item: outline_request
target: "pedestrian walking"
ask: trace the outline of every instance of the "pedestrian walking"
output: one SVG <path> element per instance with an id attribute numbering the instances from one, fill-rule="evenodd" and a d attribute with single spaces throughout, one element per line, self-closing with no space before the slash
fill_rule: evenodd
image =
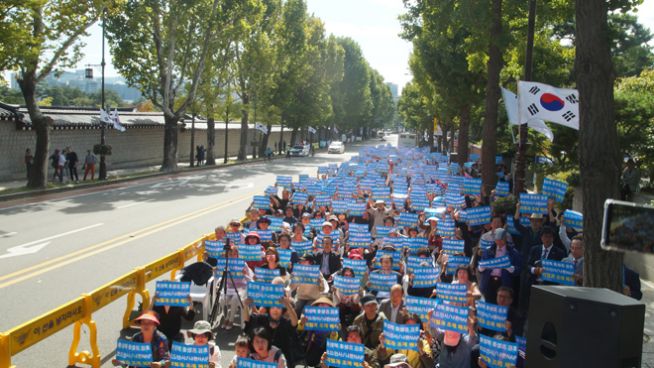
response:
<path id="1" fill-rule="evenodd" d="M 621 194 L 622 200 L 631 201 L 633 200 L 633 195 L 639 191 L 640 187 L 640 171 L 636 166 L 634 160 L 630 158 L 627 162 L 624 170 L 621 177 Z"/>
<path id="2" fill-rule="evenodd" d="M 79 182 L 79 178 L 77 168 L 77 163 L 79 162 L 79 158 L 76 152 L 70 147 L 67 148 L 66 159 L 67 163 L 69 172 L 69 174 L 71 181 Z"/>
<path id="3" fill-rule="evenodd" d="M 27 177 L 29 180 L 29 175 L 32 169 L 33 165 L 34 156 L 32 155 L 31 151 L 28 147 L 25 152 L 24 161 L 26 167 Z"/>
<path id="4" fill-rule="evenodd" d="M 95 168 L 96 162 L 97 164 L 97 159 L 96 157 L 91 150 L 87 150 L 87 154 L 85 158 L 84 165 L 84 175 L 83 180 L 85 181 L 90 171 L 91 174 L 91 180 L 94 180 Z"/>

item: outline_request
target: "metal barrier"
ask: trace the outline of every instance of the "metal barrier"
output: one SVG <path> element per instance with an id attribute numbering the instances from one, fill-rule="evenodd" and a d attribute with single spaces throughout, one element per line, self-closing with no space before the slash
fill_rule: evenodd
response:
<path id="1" fill-rule="evenodd" d="M 82 364 L 88 364 L 95 368 L 100 368 L 101 357 L 97 342 L 97 327 L 92 317 L 94 313 L 122 297 L 127 295 L 127 303 L 122 320 L 122 328 L 128 328 L 130 315 L 134 309 L 136 296 L 140 295 L 143 309 L 149 309 L 151 300 L 149 292 L 146 288 L 146 284 L 167 272 L 171 272 L 171 280 L 174 280 L 177 272 L 184 267 L 186 261 L 196 257 L 198 261 L 203 260 L 204 250 L 204 241 L 214 239 L 214 234 L 208 234 L 185 246 L 179 250 L 126 274 L 49 312 L 5 332 L 0 334 L 0 368 L 13 368 L 11 357 L 67 327 L 73 325 L 73 339 L 68 355 L 69 365 Z M 81 329 L 84 324 L 88 327 L 91 351 L 77 351 L 81 337 Z"/>

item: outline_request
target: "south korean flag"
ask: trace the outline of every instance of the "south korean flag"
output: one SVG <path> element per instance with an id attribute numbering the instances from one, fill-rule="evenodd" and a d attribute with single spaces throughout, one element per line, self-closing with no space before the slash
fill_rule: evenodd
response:
<path id="1" fill-rule="evenodd" d="M 260 123 L 255 123 L 255 129 L 258 130 L 265 135 L 269 134 L 268 133 L 268 131 L 267 127 Z"/>
<path id="2" fill-rule="evenodd" d="M 579 130 L 579 99 L 577 90 L 556 88 L 542 83 L 518 81 L 518 91 L 520 122 L 522 125 L 532 119 L 540 119 Z"/>

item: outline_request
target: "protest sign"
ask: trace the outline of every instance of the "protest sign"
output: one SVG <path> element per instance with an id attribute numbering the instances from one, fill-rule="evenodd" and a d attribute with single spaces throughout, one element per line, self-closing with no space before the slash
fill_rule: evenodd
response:
<path id="1" fill-rule="evenodd" d="M 545 178 L 543 183 L 542 190 L 543 194 L 550 198 L 554 198 L 557 202 L 562 203 L 564 199 L 568 187 L 567 183 L 549 178 Z"/>
<path id="2" fill-rule="evenodd" d="M 563 214 L 564 226 L 572 228 L 578 231 L 583 231 L 583 214 L 579 212 L 570 210 L 566 210 Z"/>
<path id="3" fill-rule="evenodd" d="M 369 274 L 370 290 L 384 291 L 389 292 L 392 286 L 398 283 L 398 279 L 395 273 L 386 274 L 378 272 L 372 272 Z"/>
<path id="4" fill-rule="evenodd" d="M 508 316 L 508 307 L 489 303 L 480 300 L 476 302 L 477 308 L 476 314 L 479 325 L 484 328 L 495 331 L 502 332 L 506 332 L 506 323 Z"/>
<path id="5" fill-rule="evenodd" d="M 348 204 L 348 210 L 350 215 L 353 216 L 362 216 L 363 214 L 366 210 L 366 203 L 362 203 L 350 202 Z"/>
<path id="6" fill-rule="evenodd" d="M 238 246 L 239 256 L 246 261 L 260 261 L 263 257 L 262 247 L 259 245 L 250 245 L 240 244 Z"/>
<path id="7" fill-rule="evenodd" d="M 367 263 L 365 260 L 358 260 L 346 258 L 343 261 L 343 268 L 349 268 L 353 270 L 355 275 L 358 277 L 362 276 L 368 272 L 368 268 Z"/>
<path id="8" fill-rule="evenodd" d="M 344 368 L 361 368 L 364 360 L 364 345 L 362 344 L 344 342 L 328 339 L 327 342 L 327 364 L 329 367 Z"/>
<path id="9" fill-rule="evenodd" d="M 505 197 L 509 195 L 509 182 L 503 181 L 498 181 L 495 190 L 495 195 L 499 197 Z"/>
<path id="10" fill-rule="evenodd" d="M 245 277 L 243 271 L 246 265 L 245 261 L 240 258 L 231 258 L 227 259 L 223 257 L 216 258 L 217 261 L 215 274 L 216 280 L 222 276 L 222 271 L 226 269 L 230 272 L 232 279 L 237 280 L 241 280 Z"/>
<path id="11" fill-rule="evenodd" d="M 348 240 L 348 243 L 351 248 L 367 248 L 372 242 L 371 234 L 369 232 L 361 233 L 350 233 Z"/>
<path id="12" fill-rule="evenodd" d="M 514 217 L 512 216 L 508 216 L 507 219 L 507 228 L 510 234 L 515 235 L 520 235 L 520 233 L 516 228 L 514 222 Z M 530 221 L 528 217 L 522 216 L 519 221 L 521 225 L 525 227 L 529 227 L 530 225 Z"/>
<path id="13" fill-rule="evenodd" d="M 448 188 L 448 190 L 445 195 L 445 202 L 447 206 L 450 206 L 456 208 L 460 208 L 465 204 L 465 200 L 464 196 L 451 192 Z"/>
<path id="14" fill-rule="evenodd" d="M 464 253 L 465 242 L 464 240 L 450 239 L 443 239 L 442 244 L 442 251 L 446 253 L 451 255 Z"/>
<path id="15" fill-rule="evenodd" d="M 463 333 L 468 333 L 468 307 L 458 306 L 440 303 L 438 304 L 434 313 L 434 324 L 438 329 L 458 332 Z"/>
<path id="16" fill-rule="evenodd" d="M 548 281 L 553 283 L 572 286 L 575 285 L 575 277 L 574 279 L 575 267 L 572 262 L 551 260 L 542 260 L 543 273 L 541 275 L 542 281 Z"/>
<path id="17" fill-rule="evenodd" d="M 478 264 L 480 268 L 493 269 L 506 269 L 512 266 L 511 262 L 508 256 L 505 255 L 500 257 L 485 259 L 480 260 Z"/>
<path id="18" fill-rule="evenodd" d="M 430 288 L 436 286 L 437 281 L 439 277 L 440 270 L 434 267 L 417 267 L 412 270 L 414 276 L 413 281 L 413 288 Z"/>
<path id="19" fill-rule="evenodd" d="M 276 184 L 278 187 L 282 187 L 290 190 L 292 185 L 292 177 L 290 176 L 277 176 L 276 180 Z"/>
<path id="20" fill-rule="evenodd" d="M 361 289 L 361 279 L 359 278 L 348 277 L 339 275 L 334 276 L 334 287 L 339 290 L 341 294 L 346 295 L 355 295 L 359 293 Z"/>
<path id="21" fill-rule="evenodd" d="M 191 282 L 165 281 L 156 281 L 156 297 L 154 305 L 157 306 L 178 306 L 185 307 L 189 305 Z"/>
<path id="22" fill-rule="evenodd" d="M 520 193 L 520 214 L 542 214 L 544 215 L 548 213 L 547 204 L 548 197 L 542 194 L 538 194 Z"/>
<path id="23" fill-rule="evenodd" d="M 248 298 L 251 298 L 256 306 L 263 306 L 268 307 L 272 306 L 279 307 L 283 307 L 279 300 L 284 297 L 284 285 L 278 284 L 273 285 L 273 284 L 261 282 L 247 282 L 247 292 Z"/>
<path id="24" fill-rule="evenodd" d="M 305 306 L 303 312 L 307 320 L 303 328 L 308 331 L 336 331 L 340 330 L 340 324 L 339 307 L 323 307 Z"/>
<path id="25" fill-rule="evenodd" d="M 399 270 L 401 257 L 402 256 L 401 252 L 397 251 L 385 250 L 379 250 L 376 252 L 375 259 L 374 268 L 381 268 L 381 258 L 386 255 L 390 255 L 392 258 L 392 266 L 393 270 Z"/>
<path id="26" fill-rule="evenodd" d="M 392 228 L 393 227 L 387 226 L 375 226 L 376 232 L 376 237 L 377 239 L 386 237 L 387 236 L 388 236 Z"/>
<path id="27" fill-rule="evenodd" d="M 278 188 L 274 186 L 267 186 L 264 192 L 267 196 L 274 196 L 278 194 Z"/>
<path id="28" fill-rule="evenodd" d="M 481 190 L 482 180 L 479 178 L 464 178 L 463 189 L 464 187 L 464 194 L 473 195 L 479 195 L 481 194 Z"/>
<path id="29" fill-rule="evenodd" d="M 495 158 L 495 164 L 497 165 L 501 165 L 503 162 L 503 157 L 501 155 L 497 155 Z"/>
<path id="30" fill-rule="evenodd" d="M 348 210 L 348 205 L 349 201 L 347 200 L 332 200 L 332 209 L 334 213 L 339 214 L 343 214 L 347 212 Z"/>
<path id="31" fill-rule="evenodd" d="M 151 344 L 147 343 L 142 343 L 119 339 L 117 342 L 116 355 L 116 359 L 125 365 L 137 367 L 149 367 L 153 361 L 153 357 Z"/>
<path id="32" fill-rule="evenodd" d="M 273 240 L 273 231 L 269 229 L 265 230 L 262 230 L 260 229 L 255 232 L 259 235 L 261 242 L 268 242 Z"/>
<path id="33" fill-rule="evenodd" d="M 433 260 L 429 257 L 425 257 L 411 256 L 407 257 L 406 262 L 407 271 L 411 272 L 414 269 L 420 267 L 434 267 Z M 425 263 L 428 266 L 424 266 Z"/>
<path id="34" fill-rule="evenodd" d="M 400 218 L 396 219 L 398 226 L 405 227 L 411 227 L 417 225 L 418 221 L 418 217 L 419 217 L 417 213 L 402 212 L 399 217 Z"/>
<path id="35" fill-rule="evenodd" d="M 299 241 L 301 242 L 293 241 L 291 243 L 291 248 L 295 251 L 300 255 L 311 252 L 312 250 L 312 242 L 309 240 L 305 241 Z"/>
<path id="36" fill-rule="evenodd" d="M 526 360 L 526 352 L 527 342 L 526 337 L 518 336 L 516 336 L 516 342 L 518 345 L 518 353 L 520 357 L 524 360 Z"/>
<path id="37" fill-rule="evenodd" d="M 409 248 L 410 252 L 412 253 L 416 253 L 419 249 L 428 247 L 428 239 L 424 237 L 417 237 L 413 238 L 405 238 L 404 241 L 404 245 Z"/>
<path id="38" fill-rule="evenodd" d="M 455 235 L 455 230 L 456 228 L 454 220 L 450 218 L 446 218 L 445 220 L 439 222 L 437 231 L 440 236 L 445 237 L 454 237 Z"/>
<path id="39" fill-rule="evenodd" d="M 270 203 L 270 198 L 267 196 L 259 195 L 255 195 L 253 198 L 253 203 L 252 207 L 257 209 L 261 209 L 268 210 L 271 208 Z"/>
<path id="40" fill-rule="evenodd" d="M 268 283 L 272 282 L 272 280 L 276 277 L 280 276 L 280 270 L 278 269 L 270 269 L 266 267 L 258 267 L 256 268 L 255 269 L 255 279 L 258 281 Z"/>
<path id="41" fill-rule="evenodd" d="M 296 191 L 293 195 L 292 200 L 292 204 L 296 205 L 300 204 L 305 205 L 308 200 L 308 195 L 306 192 L 302 192 Z"/>
<path id="42" fill-rule="evenodd" d="M 466 265 L 466 266 L 470 264 L 470 257 L 460 256 L 450 256 L 448 257 L 447 266 L 445 272 L 448 275 L 453 275 L 459 265 Z"/>
<path id="43" fill-rule="evenodd" d="M 291 263 L 291 259 L 293 251 L 293 250 L 289 249 L 277 248 L 277 250 L 279 257 L 279 264 L 284 267 L 289 267 Z"/>
<path id="44" fill-rule="evenodd" d="M 240 243 L 242 235 L 242 233 L 237 231 L 229 231 L 227 232 L 226 233 L 226 238 L 229 239 L 231 245 L 232 244 L 236 244 Z"/>
<path id="45" fill-rule="evenodd" d="M 465 214 L 467 224 L 471 226 L 477 226 L 484 225 L 489 223 L 491 219 L 491 210 L 490 206 L 480 206 L 466 209 Z"/>
<path id="46" fill-rule="evenodd" d="M 422 321 L 427 321 L 428 317 L 428 312 L 436 308 L 439 303 L 439 300 L 435 298 L 430 298 L 418 297 L 410 295 L 406 297 L 406 304 L 408 311 L 415 314 L 419 316 Z"/>
<path id="47" fill-rule="evenodd" d="M 488 240 L 480 239 L 480 249 L 484 250 L 488 249 L 495 244 L 495 241 L 493 240 Z"/>
<path id="48" fill-rule="evenodd" d="M 516 365 L 518 353 L 518 345 L 519 344 L 492 338 L 481 334 L 480 339 L 480 355 L 482 360 L 490 367 L 512 367 Z"/>
<path id="49" fill-rule="evenodd" d="M 278 368 L 278 363 L 274 362 L 266 362 L 252 359 L 246 358 L 237 357 L 236 368 Z"/>
<path id="50" fill-rule="evenodd" d="M 417 350 L 417 344 L 420 334 L 420 325 L 416 324 L 412 325 L 406 324 L 399 324 L 393 323 L 388 320 L 385 320 L 383 326 L 383 330 L 385 342 L 385 346 L 387 349 L 402 350 Z"/>
<path id="51" fill-rule="evenodd" d="M 331 206 L 331 197 L 327 194 L 319 194 L 315 197 L 314 204 L 315 202 L 315 207 L 327 207 Z"/>
<path id="52" fill-rule="evenodd" d="M 292 280 L 293 284 L 317 284 L 320 274 L 319 265 L 308 265 L 296 264 L 293 269 L 293 278 Z"/>
<path id="53" fill-rule="evenodd" d="M 467 285 L 463 284 L 451 284 L 442 282 L 438 282 L 436 290 L 437 294 L 437 298 L 455 303 L 467 303 Z"/>
<path id="54" fill-rule="evenodd" d="M 215 240 L 214 241 L 210 240 L 206 240 L 204 241 L 205 247 L 205 252 L 207 256 L 212 258 L 216 258 L 220 257 L 224 255 L 224 242 Z"/>
<path id="55" fill-rule="evenodd" d="M 171 367 L 176 367 L 185 368 L 189 367 L 198 368 L 209 368 L 209 345 L 204 345 L 200 346 L 192 344 L 184 344 L 174 341 L 172 346 L 171 355 Z"/>

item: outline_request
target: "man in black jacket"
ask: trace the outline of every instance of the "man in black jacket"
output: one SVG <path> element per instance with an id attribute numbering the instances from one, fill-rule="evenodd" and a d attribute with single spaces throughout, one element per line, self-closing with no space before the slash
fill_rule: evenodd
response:
<path id="1" fill-rule="evenodd" d="M 542 281 L 540 277 L 543 271 L 542 262 L 543 259 L 559 261 L 566 257 L 565 252 L 559 248 L 554 246 L 554 241 L 555 231 L 550 227 L 544 227 L 541 231 L 541 244 L 533 246 L 530 250 L 525 272 L 522 274 L 527 276 L 523 280 L 523 284 L 521 288 L 520 301 L 520 307 L 522 311 L 526 311 L 529 303 L 529 298 L 531 285 L 536 284 L 540 284 L 547 283 Z"/>
<path id="2" fill-rule="evenodd" d="M 321 272 L 326 279 L 336 272 L 341 269 L 342 265 L 340 257 L 332 252 L 332 237 L 324 237 L 322 243 L 323 250 L 317 253 L 314 257 L 314 263 L 319 266 Z"/>

